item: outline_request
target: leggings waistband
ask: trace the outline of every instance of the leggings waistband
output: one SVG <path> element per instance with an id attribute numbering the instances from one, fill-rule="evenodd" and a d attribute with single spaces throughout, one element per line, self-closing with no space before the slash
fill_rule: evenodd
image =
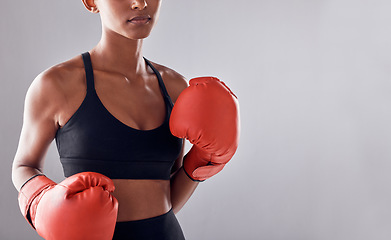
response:
<path id="1" fill-rule="evenodd" d="M 178 221 L 171 208 L 167 213 L 151 218 L 132 221 L 121 222 L 117 222 L 116 225 L 113 240 L 178 240 L 185 240 L 182 230 Z"/>

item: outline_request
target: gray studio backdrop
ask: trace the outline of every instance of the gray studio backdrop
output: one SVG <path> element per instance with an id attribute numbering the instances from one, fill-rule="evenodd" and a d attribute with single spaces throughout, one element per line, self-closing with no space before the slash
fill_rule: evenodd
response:
<path id="1" fill-rule="evenodd" d="M 264 239 L 269 240 L 385 240 L 391 239 L 391 56 L 391 2 L 387 0 L 250 0 L 244 1 L 222 0 L 163 0 L 160 20 L 151 37 L 146 40 L 144 55 L 154 61 L 171 67 L 188 78 L 205 75 L 218 76 L 228 84 L 238 96 L 241 107 L 242 127 L 240 147 L 234 158 L 219 175 L 201 184 L 189 202 L 177 216 L 188 240 Z M 3 1 L 0 10 L 0 101 L 1 111 L 0 126 L 1 166 L 0 239 L 5 240 L 41 239 L 28 225 L 19 212 L 16 191 L 11 182 L 11 165 L 17 145 L 21 126 L 24 97 L 28 87 L 37 74 L 49 67 L 90 49 L 98 42 L 100 35 L 100 18 L 84 10 L 81 1 L 40 0 L 36 1 Z M 63 175 L 54 143 L 48 152 L 44 172 L 55 181 L 62 181 Z"/>

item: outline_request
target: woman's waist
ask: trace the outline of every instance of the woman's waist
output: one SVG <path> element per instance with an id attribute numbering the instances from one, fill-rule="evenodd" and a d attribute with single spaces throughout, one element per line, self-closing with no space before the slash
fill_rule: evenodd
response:
<path id="1" fill-rule="evenodd" d="M 158 216 L 166 213 L 171 209 L 170 190 L 170 180 L 144 180 L 122 179 L 113 179 L 115 190 L 112 195 L 117 199 L 119 204 L 117 222 L 140 220 Z"/>

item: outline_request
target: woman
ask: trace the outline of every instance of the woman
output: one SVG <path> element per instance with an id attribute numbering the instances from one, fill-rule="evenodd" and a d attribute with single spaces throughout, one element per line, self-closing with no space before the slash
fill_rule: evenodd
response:
<path id="1" fill-rule="evenodd" d="M 83 0 L 84 5 L 89 12 L 100 13 L 102 25 L 102 34 L 100 42 L 89 52 L 46 70 L 35 79 L 30 87 L 26 96 L 24 121 L 18 148 L 13 165 L 13 181 L 16 188 L 21 191 L 19 198 L 21 209 L 26 218 L 41 236 L 54 239 L 70 238 L 91 239 L 109 239 L 101 234 L 112 235 L 112 219 L 116 219 L 114 239 L 185 239 L 182 231 L 174 215 L 183 207 L 198 185 L 198 179 L 185 172 L 182 166 L 183 156 L 183 140 L 170 134 L 168 122 L 172 107 L 180 94 L 188 85 L 183 76 L 168 68 L 148 61 L 142 57 L 142 47 L 143 39 L 148 37 L 158 18 L 161 0 Z M 67 179 L 58 185 L 42 175 L 43 157 L 54 138 L 56 142 Z M 65 191 L 70 196 L 82 192 L 103 200 L 107 207 L 84 200 L 83 207 L 69 209 L 67 204 L 63 204 L 60 210 L 57 204 L 53 204 L 53 198 Z M 58 225 L 62 225 L 62 218 L 48 222 L 48 214 L 65 216 L 74 219 L 77 223 L 68 225 L 66 234 Z M 101 192 L 86 191 L 100 186 Z M 98 220 L 90 224 L 91 214 Z M 80 214 L 88 215 L 83 222 Z M 79 213 L 90 207 L 87 213 Z M 95 232 L 100 233 L 92 238 Z"/>

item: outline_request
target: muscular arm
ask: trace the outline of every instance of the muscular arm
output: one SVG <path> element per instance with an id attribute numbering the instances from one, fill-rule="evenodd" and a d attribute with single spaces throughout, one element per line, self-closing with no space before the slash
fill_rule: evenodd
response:
<path id="1" fill-rule="evenodd" d="M 48 148 L 54 137 L 58 127 L 56 114 L 58 103 L 60 100 L 54 83 L 47 74 L 42 74 L 34 80 L 29 89 L 26 96 L 24 109 L 23 124 L 18 146 L 16 154 L 13 162 L 12 171 L 12 180 L 15 188 L 19 191 L 24 182 L 31 177 L 37 174 L 42 174 L 43 160 Z"/>
<path id="2" fill-rule="evenodd" d="M 177 170 L 172 174 L 170 183 L 171 193 L 171 200 L 172 206 L 174 213 L 178 213 L 182 208 L 191 196 L 197 187 L 199 183 L 193 181 L 187 176 L 182 167 L 183 155 L 183 148 L 180 157 L 176 161 L 174 167 L 177 167 Z"/>

